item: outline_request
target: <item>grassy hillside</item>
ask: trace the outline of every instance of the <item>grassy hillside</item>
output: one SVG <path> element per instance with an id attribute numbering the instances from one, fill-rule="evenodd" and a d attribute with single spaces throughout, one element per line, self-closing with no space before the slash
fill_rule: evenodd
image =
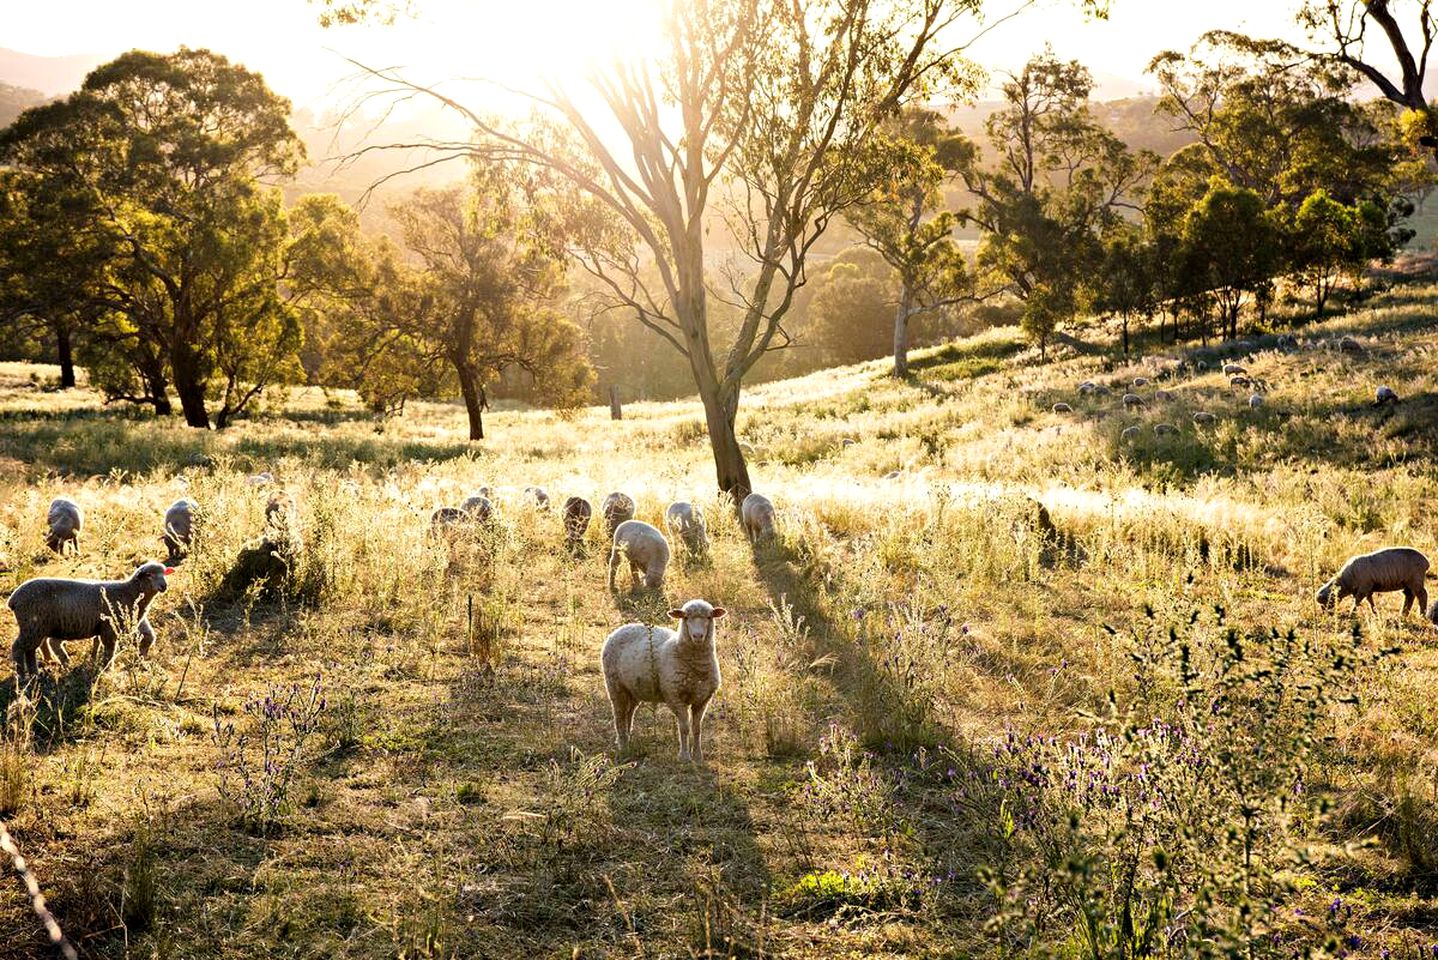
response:
<path id="1" fill-rule="evenodd" d="M 1437 558 L 1438 287 L 1405 286 L 1373 299 L 1365 311 L 1303 331 L 1305 339 L 1359 336 L 1366 354 L 1254 347 L 1244 364 L 1272 387 L 1259 411 L 1214 371 L 1178 375 L 1160 384 L 1176 398 L 1131 415 L 1118 408 L 1125 382 L 1167 371 L 1171 358 L 1112 369 L 1104 354 L 1076 353 L 1045 366 L 1006 329 L 920 355 L 911 382 L 892 382 L 879 362 L 767 385 L 747 395 L 741 422 L 757 487 L 780 505 L 780 542 L 751 548 L 717 501 L 697 404 L 632 404 L 617 424 L 606 413 L 497 412 L 488 442 L 466 443 L 462 409 L 432 404 L 378 426 L 348 397 L 299 392 L 258 419 L 212 435 L 103 408 L 89 392 L 47 393 L 43 368 L 0 367 L 0 592 L 35 574 L 119 576 L 158 548 L 162 509 L 184 493 L 206 508 L 204 534 L 152 614 L 161 639 L 149 661 L 126 645 L 114 670 L 49 673 L 29 700 L 0 685 L 8 729 L 0 751 L 0 806 L 60 920 L 90 957 L 975 956 L 1048 947 L 1071 954 L 1156 916 L 1170 956 L 1221 936 L 1243 909 L 1283 956 L 1325 946 L 1354 957 L 1422 948 L 1438 936 L 1433 629 L 1381 596 L 1378 614 L 1321 611 L 1312 592 L 1353 551 L 1406 542 Z M 725 683 L 709 716 L 705 766 L 679 764 L 668 710 L 640 710 L 632 752 L 617 759 L 596 655 L 607 631 L 696 595 L 729 608 L 718 638 Z M 703 504 L 714 541 L 709 557 L 677 557 L 661 595 L 606 590 L 602 532 L 591 528 L 582 557 L 564 553 L 558 518 L 523 506 L 521 489 L 537 482 L 556 499 L 626 489 L 652 523 L 676 497 Z M 270 470 L 297 500 L 307 546 L 284 595 L 224 597 L 220 585 L 238 550 L 261 530 L 266 491 L 246 479 Z M 428 537 L 428 513 L 487 484 L 499 489 L 500 523 L 450 544 Z M 65 493 L 89 511 L 80 555 L 57 560 L 42 545 L 45 505 Z M 17 888 L 0 900 L 0 957 L 35 956 L 44 941 Z M 1089 378 L 1119 386 L 1114 397 L 1082 399 L 1074 387 Z M 1368 405 L 1378 382 L 1405 397 L 1395 409 Z M 1217 414 L 1215 427 L 1194 428 L 1197 410 Z"/>

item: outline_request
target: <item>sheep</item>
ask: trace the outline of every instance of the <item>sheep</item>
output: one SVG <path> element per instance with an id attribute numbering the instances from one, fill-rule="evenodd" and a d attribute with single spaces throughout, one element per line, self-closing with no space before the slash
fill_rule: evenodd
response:
<path id="1" fill-rule="evenodd" d="M 1194 367 L 1197 372 L 1203 372 L 1208 369 L 1209 365 L 1205 360 L 1199 359 L 1194 361 Z"/>
<path id="2" fill-rule="evenodd" d="M 607 638 L 600 653 L 600 665 L 612 709 L 618 749 L 621 753 L 628 748 L 635 711 L 640 702 L 665 703 L 676 716 L 681 761 L 703 762 L 702 727 L 707 704 L 720 687 L 721 677 L 715 646 L 715 622 L 726 615 L 725 609 L 694 598 L 668 615 L 679 622 L 679 630 L 633 622 L 617 628 Z"/>
<path id="3" fill-rule="evenodd" d="M 1159 423 L 1154 426 L 1154 431 L 1157 436 L 1163 436 L 1176 435 L 1180 432 L 1177 426 L 1166 423 Z"/>
<path id="4" fill-rule="evenodd" d="M 857 444 L 858 440 L 851 437 L 846 437 L 841 440 L 841 448 L 846 449 Z"/>
<path id="5" fill-rule="evenodd" d="M 601 506 L 601 513 L 605 520 L 607 536 L 612 539 L 618 527 L 625 522 L 631 520 L 635 513 L 635 504 L 632 498 L 621 492 L 613 492 L 606 497 Z"/>
<path id="6" fill-rule="evenodd" d="M 431 529 L 432 533 L 437 534 L 446 529 L 466 523 L 470 516 L 461 508 L 449 506 L 441 506 L 433 511 L 430 520 Z"/>
<path id="7" fill-rule="evenodd" d="M 1350 336 L 1344 336 L 1338 342 L 1338 348 L 1340 352 L 1362 355 L 1366 352 L 1364 346 L 1356 339 Z"/>
<path id="8" fill-rule="evenodd" d="M 684 501 L 677 501 L 670 504 L 665 513 L 665 523 L 671 534 L 679 538 L 693 555 L 701 555 L 708 550 L 709 544 L 705 522 L 702 511 L 699 507 Z"/>
<path id="9" fill-rule="evenodd" d="M 1316 601 L 1327 610 L 1346 597 L 1353 596 L 1355 611 L 1365 598 L 1376 613 L 1373 597 L 1373 593 L 1403 591 L 1405 600 L 1402 613 L 1406 616 L 1416 599 L 1420 613 L 1427 607 L 1428 599 L 1424 581 L 1430 566 L 1425 554 L 1410 547 L 1391 547 L 1350 558 L 1335 577 L 1323 585 L 1316 594 Z"/>
<path id="10" fill-rule="evenodd" d="M 1248 387 L 1253 385 L 1253 381 L 1246 375 L 1239 374 L 1231 377 L 1229 381 L 1231 387 Z"/>
<path id="11" fill-rule="evenodd" d="M 524 493 L 533 503 L 536 510 L 541 511 L 548 511 L 550 504 L 550 499 L 548 493 L 541 487 L 535 486 L 525 487 Z"/>
<path id="12" fill-rule="evenodd" d="M 493 514 L 494 510 L 493 502 L 486 493 L 481 493 L 464 500 L 460 507 L 467 519 L 480 524 L 486 523 Z"/>
<path id="13" fill-rule="evenodd" d="M 1376 393 L 1375 406 L 1382 406 L 1386 404 L 1397 404 L 1399 399 L 1395 391 L 1391 388 L 1385 385 L 1381 385 L 1377 389 Z"/>
<path id="14" fill-rule="evenodd" d="M 1216 415 L 1210 412 L 1200 411 L 1193 414 L 1192 421 L 1196 426 L 1209 426 L 1214 425 L 1217 421 Z"/>
<path id="15" fill-rule="evenodd" d="M 616 575 L 622 560 L 628 560 L 633 582 L 637 586 L 642 573 L 645 588 L 656 590 L 661 587 L 670 556 L 669 543 L 658 529 L 642 521 L 626 520 L 617 527 L 613 536 L 608 567 L 608 586 L 611 591 L 616 590 Z"/>
<path id="16" fill-rule="evenodd" d="M 740 510 L 741 525 L 748 538 L 754 543 L 775 538 L 776 511 L 773 503 L 765 496 L 751 492 L 742 502 Z"/>
<path id="17" fill-rule="evenodd" d="M 166 563 L 172 566 L 178 564 L 186 555 L 191 544 L 197 519 L 198 505 L 193 501 L 183 497 L 171 505 L 164 514 L 164 533 L 160 538 L 168 550 Z"/>
<path id="18" fill-rule="evenodd" d="M 1433 604 L 1427 612 L 1427 619 L 1436 627 L 1438 627 L 1438 600 L 1435 600 Z"/>
<path id="19" fill-rule="evenodd" d="M 1248 372 L 1242 365 L 1235 363 L 1228 363 L 1223 365 L 1222 372 L 1226 375 L 1242 375 Z"/>
<path id="20" fill-rule="evenodd" d="M 566 533 L 566 543 L 572 550 L 578 546 L 587 530 L 592 514 L 592 507 L 588 501 L 578 496 L 572 496 L 566 499 L 563 509 L 562 517 Z"/>
<path id="21" fill-rule="evenodd" d="M 253 475 L 247 478 L 247 484 L 254 487 L 261 487 L 269 485 L 275 481 L 274 476 L 268 471 L 264 471 Z"/>
<path id="22" fill-rule="evenodd" d="M 1140 427 L 1135 425 L 1127 427 L 1120 433 L 1120 440 L 1123 442 L 1130 442 L 1136 440 L 1140 433 Z"/>
<path id="23" fill-rule="evenodd" d="M 1133 379 L 1132 384 L 1134 388 L 1141 388 L 1149 385 L 1150 381 L 1148 378 L 1140 376 Z"/>
<path id="24" fill-rule="evenodd" d="M 49 529 L 46 538 L 46 544 L 52 551 L 64 555 L 67 545 L 77 554 L 79 550 L 79 535 L 83 525 L 83 511 L 78 504 L 68 498 L 60 497 L 52 500 L 47 513 L 47 522 Z"/>
<path id="25" fill-rule="evenodd" d="M 1097 391 L 1097 385 L 1091 381 L 1086 381 L 1078 385 L 1077 390 L 1080 395 L 1086 395 L 1094 393 Z"/>
<path id="26" fill-rule="evenodd" d="M 1296 336 L 1291 334 L 1284 334 L 1277 337 L 1276 345 L 1279 350 L 1290 351 L 1299 349 L 1299 344 Z"/>
<path id="27" fill-rule="evenodd" d="M 166 577 L 174 571 L 152 560 L 139 566 L 127 580 L 107 581 L 35 578 L 19 585 L 6 604 L 16 617 L 19 633 L 12 647 L 12 659 L 20 682 L 38 672 L 36 653 L 42 647 L 65 667 L 70 659 L 63 645 L 64 641 L 95 638 L 92 656 L 104 648 L 103 668 L 112 662 L 121 626 L 131 626 L 140 636 L 139 653 L 147 654 L 156 637 L 146 615 L 155 596 L 167 589 Z"/>
<path id="28" fill-rule="evenodd" d="M 1074 412 L 1070 404 L 1062 402 L 1059 402 L 1052 405 L 1052 412 L 1058 414 L 1065 414 Z"/>
<path id="29" fill-rule="evenodd" d="M 1155 392 L 1155 400 L 1159 402 L 1171 402 L 1174 398 L 1174 394 L 1169 391 L 1160 389 Z"/>
<path id="30" fill-rule="evenodd" d="M 1256 393 L 1252 393 L 1248 399 L 1248 405 L 1251 410 L 1258 410 L 1263 406 L 1264 400 L 1263 395 Z"/>
<path id="31" fill-rule="evenodd" d="M 1130 409 L 1145 406 L 1145 402 L 1142 397 L 1132 393 L 1126 393 L 1122 398 L 1122 404 L 1126 409 Z"/>
<path id="32" fill-rule="evenodd" d="M 896 469 L 884 475 L 883 479 L 891 481 L 899 478 L 903 475 L 901 470 Z"/>

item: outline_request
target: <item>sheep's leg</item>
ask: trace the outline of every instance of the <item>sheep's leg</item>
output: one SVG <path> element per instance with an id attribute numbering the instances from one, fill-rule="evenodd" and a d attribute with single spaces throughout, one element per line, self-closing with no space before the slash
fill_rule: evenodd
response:
<path id="1" fill-rule="evenodd" d="M 690 707 L 692 729 L 692 754 L 695 762 L 703 762 L 703 754 L 701 742 L 704 716 L 707 706 L 707 700 L 702 702 L 694 704 Z"/>
<path id="2" fill-rule="evenodd" d="M 1376 605 L 1373 598 L 1374 596 L 1373 592 L 1369 592 L 1365 598 L 1369 604 L 1372 613 L 1376 614 Z"/>
<path id="3" fill-rule="evenodd" d="M 70 658 L 61 640 L 52 637 L 47 639 L 45 642 L 44 648 L 51 657 L 59 662 L 61 668 L 67 668 L 70 663 Z"/>
<path id="4" fill-rule="evenodd" d="M 678 730 L 678 736 L 680 748 L 678 757 L 682 761 L 691 761 L 692 757 L 690 750 L 691 730 L 688 705 L 680 702 L 671 702 L 669 705 L 676 718 Z"/>
<path id="5" fill-rule="evenodd" d="M 1416 589 L 1416 597 L 1418 605 L 1418 612 L 1420 617 L 1423 617 L 1428 608 L 1428 594 L 1424 585 L 1421 582 Z M 1407 612 L 1405 607 L 1405 614 Z"/>
<path id="6" fill-rule="evenodd" d="M 116 650 L 117 636 L 113 627 L 107 622 L 102 625 L 99 633 L 96 638 L 93 650 L 97 653 L 103 645 L 103 657 L 97 665 L 100 670 L 107 669 L 114 661 Z"/>
<path id="7" fill-rule="evenodd" d="M 615 549 L 611 549 L 608 571 L 608 587 L 611 592 L 616 591 L 616 576 L 619 563 L 619 552 Z"/>
<path id="8" fill-rule="evenodd" d="M 12 646 L 11 656 L 15 669 L 18 681 L 23 681 L 27 675 L 32 674 L 38 669 L 34 659 L 34 648 L 41 641 L 22 629 Z"/>
<path id="9" fill-rule="evenodd" d="M 636 705 L 633 697 L 623 688 L 616 684 L 610 686 L 609 692 L 613 714 L 617 742 L 619 752 L 626 750 L 629 742 L 633 715 Z"/>
<path id="10" fill-rule="evenodd" d="M 1404 597 L 1404 604 L 1402 610 L 1401 616 L 1406 617 L 1410 610 L 1415 598 L 1413 591 L 1405 587 L 1403 591 Z"/>
<path id="11" fill-rule="evenodd" d="M 147 618 L 143 618 L 138 623 L 137 628 L 140 638 L 138 649 L 141 656 L 147 656 L 150 649 L 156 638 L 153 628 L 149 623 Z"/>

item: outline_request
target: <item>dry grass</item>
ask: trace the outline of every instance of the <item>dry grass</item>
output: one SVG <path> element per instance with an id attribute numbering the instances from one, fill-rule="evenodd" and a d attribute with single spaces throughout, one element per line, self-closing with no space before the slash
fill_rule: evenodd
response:
<path id="1" fill-rule="evenodd" d="M 1215 372 L 1166 384 L 1178 400 L 1129 416 L 1113 398 L 1079 399 L 1079 380 L 1126 381 L 1155 365 L 1110 369 L 1091 356 L 1041 366 L 1004 330 L 919 356 L 912 382 L 891 382 L 877 363 L 764 386 L 747 396 L 742 425 L 757 486 L 781 505 L 781 541 L 752 550 L 716 499 L 696 403 L 633 404 L 617 424 L 596 408 L 569 420 L 541 412 L 496 412 L 491 441 L 469 445 L 457 407 L 420 404 L 402 419 L 376 424 L 349 398 L 298 390 L 258 418 L 216 435 L 102 409 L 91 393 L 38 390 L 29 367 L 0 365 L 0 590 L 38 574 L 115 577 L 159 552 L 163 508 L 184 493 L 206 510 L 202 538 L 152 615 L 162 638 L 149 662 L 127 650 L 110 673 L 48 677 L 24 734 L 0 742 L 0 803 L 67 931 L 87 956 L 261 957 L 638 956 L 956 956 L 991 951 L 977 869 L 992 857 L 992 810 L 952 808 L 932 775 L 1010 731 L 1072 733 L 1133 692 L 1127 652 L 1115 635 L 1152 608 L 1176 613 L 1221 604 L 1231 621 L 1321 633 L 1348 629 L 1349 614 L 1321 615 L 1311 592 L 1349 553 L 1401 540 L 1437 556 L 1438 412 L 1438 289 L 1404 288 L 1304 336 L 1360 335 L 1368 354 L 1259 351 L 1247 365 L 1274 387 L 1258 413 Z M 1371 643 L 1406 651 L 1362 674 L 1360 714 L 1330 746 L 1314 782 L 1335 802 L 1294 906 L 1345 897 L 1378 947 L 1434 938 L 1434 658 L 1431 628 L 1398 620 L 1391 596 L 1379 617 L 1358 617 Z M 730 608 L 719 635 L 726 683 L 711 714 L 708 767 L 680 766 L 668 713 L 640 712 L 636 751 L 617 763 L 596 658 L 607 631 L 697 595 Z M 555 501 L 625 489 L 652 523 L 672 498 L 698 501 L 711 521 L 712 555 L 675 561 L 662 596 L 607 592 L 598 522 L 580 558 L 566 555 L 558 515 L 524 508 L 520 491 L 537 482 Z M 218 789 L 216 719 L 250 730 L 249 699 L 320 676 L 327 703 L 317 732 L 305 741 L 280 829 L 265 837 L 246 832 Z M 235 552 L 262 529 L 265 494 L 245 478 L 270 470 L 297 499 L 307 545 L 294 589 L 278 599 L 214 599 Z M 500 491 L 495 531 L 449 544 L 428 537 L 428 513 L 489 483 Z M 63 492 L 88 510 L 80 554 L 59 560 L 43 549 L 44 505 Z M 0 901 L 0 956 L 32 956 L 43 943 L 20 896 Z M 1120 441 L 1125 425 L 1175 422 L 1179 436 Z M 1038 534 L 1029 497 L 1043 501 L 1064 537 L 1057 546 Z M 1365 406 L 1380 381 L 1408 399 L 1394 410 Z M 1201 431 L 1188 418 L 1202 408 L 1221 417 Z"/>

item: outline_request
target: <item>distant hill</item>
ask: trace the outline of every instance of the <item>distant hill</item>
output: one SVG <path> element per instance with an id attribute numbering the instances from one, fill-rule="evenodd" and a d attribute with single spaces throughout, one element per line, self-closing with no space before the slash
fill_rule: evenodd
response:
<path id="1" fill-rule="evenodd" d="M 79 87 L 88 73 L 109 58 L 93 54 L 82 54 L 53 57 L 38 56 L 0 47 L 0 82 L 39 91 L 48 98 L 69 93 Z"/>
<path id="2" fill-rule="evenodd" d="M 1090 107 L 1094 116 L 1132 149 L 1149 149 L 1164 157 L 1195 140 L 1188 131 L 1175 131 L 1171 120 L 1156 113 L 1158 98 L 1153 96 L 1135 96 L 1116 100 L 1090 101 Z M 983 148 L 989 147 L 984 127 L 988 117 L 1001 108 L 1002 103 L 995 99 L 952 107 L 948 112 L 950 123 Z"/>
<path id="3" fill-rule="evenodd" d="M 0 128 L 7 126 L 24 110 L 42 103 L 50 99 L 41 91 L 0 82 Z"/>

